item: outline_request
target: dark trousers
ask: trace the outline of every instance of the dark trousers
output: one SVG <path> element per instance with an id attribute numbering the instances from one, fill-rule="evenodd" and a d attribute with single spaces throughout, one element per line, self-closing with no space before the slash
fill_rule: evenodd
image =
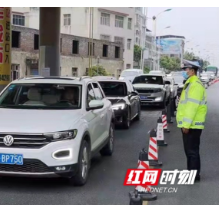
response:
<path id="1" fill-rule="evenodd" d="M 188 133 L 188 134 L 181 133 L 183 134 L 183 138 L 184 148 L 187 159 L 187 169 L 190 170 L 197 170 L 197 176 L 199 176 L 200 172 L 201 165 L 200 158 L 199 150 L 200 142 L 200 138 L 202 131 L 201 129 L 190 129 Z"/>

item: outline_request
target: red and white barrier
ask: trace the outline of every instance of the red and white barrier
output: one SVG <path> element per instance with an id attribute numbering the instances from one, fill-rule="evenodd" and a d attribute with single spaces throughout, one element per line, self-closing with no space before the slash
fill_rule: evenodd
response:
<path id="1" fill-rule="evenodd" d="M 163 128 L 164 132 L 170 132 L 168 128 L 167 117 L 166 112 L 164 111 L 162 111 L 162 118 Z"/>
<path id="2" fill-rule="evenodd" d="M 164 139 L 164 132 L 163 127 L 162 120 L 160 117 L 157 122 L 157 130 L 156 134 L 157 138 L 157 145 L 160 146 L 167 146 L 167 144 Z"/>

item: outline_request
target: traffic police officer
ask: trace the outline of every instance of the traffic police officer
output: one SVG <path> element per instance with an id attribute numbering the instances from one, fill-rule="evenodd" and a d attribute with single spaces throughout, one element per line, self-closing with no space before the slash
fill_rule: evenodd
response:
<path id="1" fill-rule="evenodd" d="M 195 180 L 198 181 L 200 180 L 200 169 L 201 167 L 199 151 L 200 141 L 200 137 L 203 130 L 207 112 L 207 104 L 206 93 L 205 88 L 197 76 L 197 72 L 200 66 L 195 64 L 192 62 L 184 61 L 184 65 L 182 69 L 184 70 L 183 73 L 184 78 L 187 78 L 181 95 L 177 110 L 177 117 L 176 115 L 177 123 L 177 127 L 181 128 L 183 139 L 184 148 L 187 159 L 187 170 L 197 170 L 197 174 Z"/>

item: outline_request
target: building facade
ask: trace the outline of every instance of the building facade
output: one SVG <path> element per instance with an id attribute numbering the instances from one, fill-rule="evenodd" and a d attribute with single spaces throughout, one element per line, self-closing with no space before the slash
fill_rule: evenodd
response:
<path id="1" fill-rule="evenodd" d="M 97 7 L 93 8 L 93 14 L 91 9 L 87 7 L 62 7 L 61 10 L 61 33 L 66 34 L 88 38 L 93 36 L 93 38 L 110 42 L 119 43 L 123 46 L 123 65 L 122 69 L 131 68 L 133 67 L 134 37 L 134 30 L 135 12 L 135 8 L 131 7 Z M 12 21 L 13 25 L 23 26 L 34 29 L 39 29 L 39 7 L 30 7 L 26 8 L 22 7 L 18 8 L 12 7 Z M 92 27 L 94 29 L 89 29 Z"/>
<path id="2" fill-rule="evenodd" d="M 12 80 L 29 75 L 38 75 L 39 51 L 39 32 L 37 29 L 33 29 L 22 26 L 12 26 L 12 70 L 11 74 L 12 76 Z M 89 38 L 75 36 L 67 34 L 61 34 L 60 44 L 61 60 L 61 75 L 66 76 L 82 76 L 88 74 L 89 62 Z M 123 67 L 123 49 L 122 45 L 118 43 L 94 39 L 93 42 L 92 67 L 93 66 L 99 65 L 104 67 L 109 74 L 113 76 L 118 77 Z"/>

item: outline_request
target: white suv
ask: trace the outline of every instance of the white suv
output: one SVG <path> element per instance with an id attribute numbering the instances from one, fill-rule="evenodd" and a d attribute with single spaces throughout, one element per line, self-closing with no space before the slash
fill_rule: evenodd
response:
<path id="1" fill-rule="evenodd" d="M 43 78 L 45 77 L 35 77 L 16 80 L 9 84 L 0 94 L 0 111 L 1 115 L 0 122 L 0 175 L 18 176 L 57 177 L 67 177 L 69 181 L 76 185 L 84 185 L 87 180 L 90 164 L 90 159 L 95 153 L 99 152 L 103 155 L 112 155 L 114 144 L 114 119 L 110 101 L 106 99 L 103 91 L 98 83 L 91 78 L 55 77 Z"/>

